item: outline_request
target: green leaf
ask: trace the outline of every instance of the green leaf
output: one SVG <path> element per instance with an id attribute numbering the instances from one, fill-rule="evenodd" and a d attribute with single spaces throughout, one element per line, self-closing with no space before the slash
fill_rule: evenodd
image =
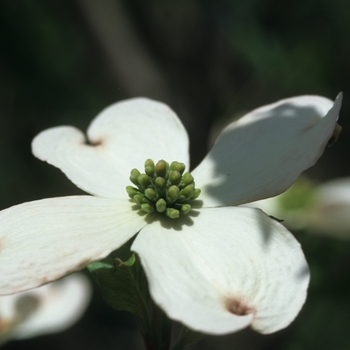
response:
<path id="1" fill-rule="evenodd" d="M 117 310 L 121 310 L 128 311 L 137 315 L 144 321 L 145 329 L 149 328 L 148 308 L 149 296 L 147 281 L 139 259 L 133 253 L 132 256 L 125 262 L 118 258 L 114 259 L 114 267 L 108 263 L 100 262 L 90 264 L 88 267 L 93 274 L 101 290 L 104 299 L 108 305 Z"/>
<path id="2" fill-rule="evenodd" d="M 174 346 L 172 350 L 181 350 L 185 347 L 198 342 L 204 338 L 205 336 L 204 334 L 194 331 L 191 330 L 184 326 L 183 326 L 179 336 L 179 340 L 177 344 Z"/>
<path id="3" fill-rule="evenodd" d="M 124 263 L 121 259 L 117 258 L 116 257 L 116 261 L 118 261 L 120 265 L 118 266 L 122 266 L 123 265 L 129 267 L 133 266 L 136 261 L 136 257 L 135 254 L 131 254 L 133 255 L 126 261 Z"/>
<path id="4" fill-rule="evenodd" d="M 98 261 L 99 262 L 94 262 L 89 264 L 87 267 L 90 272 L 94 275 L 99 269 L 104 268 L 109 269 L 113 269 L 113 265 L 110 264 L 106 262 L 102 262 Z"/>

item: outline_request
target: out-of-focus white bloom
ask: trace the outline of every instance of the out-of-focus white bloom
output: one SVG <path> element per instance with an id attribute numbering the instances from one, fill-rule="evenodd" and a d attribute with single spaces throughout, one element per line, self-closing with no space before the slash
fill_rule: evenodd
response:
<path id="1" fill-rule="evenodd" d="M 314 204 L 306 213 L 304 222 L 305 226 L 314 232 L 334 237 L 350 239 L 350 178 L 339 178 L 325 183 L 317 187 L 315 194 L 315 199 Z"/>
<path id="2" fill-rule="evenodd" d="M 320 234 L 335 238 L 339 238 L 350 239 L 350 178 L 341 178 L 332 180 L 319 185 L 313 184 L 304 178 L 296 182 L 292 187 L 282 194 L 278 196 L 250 203 L 244 206 L 259 208 L 274 217 L 283 220 L 283 224 L 287 227 L 293 230 L 307 230 L 315 234 Z"/>
<path id="3" fill-rule="evenodd" d="M 306 218 L 308 211 L 315 201 L 315 187 L 309 180 L 302 176 L 298 181 L 293 184 L 287 191 L 277 196 L 266 199 L 245 204 L 244 206 L 262 209 L 264 212 L 282 222 L 284 226 L 285 226 L 292 230 L 296 230 L 305 229 L 306 225 Z"/>
<path id="4" fill-rule="evenodd" d="M 58 333 L 72 326 L 82 315 L 88 305 L 91 298 L 92 291 L 91 286 L 87 278 L 82 274 L 76 274 L 67 277 L 59 281 L 36 288 L 29 291 L 0 297 L 0 344 L 11 340 L 29 338 L 51 333 Z"/>

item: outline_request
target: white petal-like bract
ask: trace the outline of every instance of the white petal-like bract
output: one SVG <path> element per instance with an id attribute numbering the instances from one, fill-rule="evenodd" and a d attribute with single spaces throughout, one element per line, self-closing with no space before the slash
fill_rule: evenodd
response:
<path id="1" fill-rule="evenodd" d="M 174 112 L 165 104 L 144 98 L 137 98 L 116 103 L 106 108 L 92 121 L 87 133 L 90 144 L 86 144 L 84 133 L 75 128 L 68 126 L 54 128 L 46 130 L 37 135 L 32 144 L 33 154 L 38 158 L 61 169 L 72 182 L 88 193 L 109 198 L 118 198 L 125 197 L 125 188 L 129 184 L 129 176 L 132 168 L 143 168 L 145 160 L 151 158 L 156 162 L 161 159 L 171 162 L 178 161 L 189 167 L 189 142 L 187 133 L 181 122 Z"/>
<path id="2" fill-rule="evenodd" d="M 208 208 L 198 210 L 198 216 L 192 218 L 193 224 L 189 221 L 173 226 L 169 220 L 160 220 L 146 226 L 133 243 L 132 249 L 138 253 L 149 281 L 150 292 L 155 301 L 170 317 L 183 323 L 190 328 L 201 332 L 213 334 L 224 334 L 236 331 L 250 324 L 256 330 L 262 333 L 271 333 L 283 328 L 292 322 L 300 310 L 305 300 L 309 279 L 308 266 L 299 244 L 287 229 L 258 209 L 238 207 Z"/>
<path id="3" fill-rule="evenodd" d="M 91 262 L 100 260 L 122 245 L 140 230 L 146 223 L 144 218 L 131 209 L 131 203 L 126 199 L 110 199 L 88 196 L 72 196 L 40 200 L 22 204 L 7 209 L 0 212 L 0 255 L 1 259 L 0 270 L 0 296 L 33 288 L 58 279 L 75 271 L 80 270 Z"/>
<path id="4" fill-rule="evenodd" d="M 303 96 L 286 99 L 254 110 L 228 126 L 218 138 L 212 149 L 197 168 L 192 173 L 196 181 L 196 185 L 202 190 L 201 199 L 206 207 L 211 207 L 243 204 L 278 195 L 287 189 L 297 179 L 301 172 L 314 165 L 323 152 L 326 145 L 333 133 L 341 105 L 342 95 L 340 94 L 334 103 L 330 100 L 319 96 Z"/>

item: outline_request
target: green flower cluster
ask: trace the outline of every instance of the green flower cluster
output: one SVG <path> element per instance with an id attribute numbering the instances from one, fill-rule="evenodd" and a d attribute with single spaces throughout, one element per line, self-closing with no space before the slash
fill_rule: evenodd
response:
<path id="1" fill-rule="evenodd" d="M 164 213 L 170 218 L 174 219 L 178 218 L 181 214 L 188 214 L 191 209 L 191 205 L 187 202 L 197 198 L 200 194 L 201 190 L 195 187 L 195 183 L 192 175 L 188 172 L 184 173 L 185 164 L 175 161 L 170 164 L 163 160 L 158 161 L 155 165 L 152 159 L 145 160 L 145 173 L 141 173 L 136 169 L 131 169 L 130 180 L 137 188 L 127 185 L 126 190 L 129 196 L 135 203 L 139 205 L 141 210 L 147 213 L 155 212 Z"/>

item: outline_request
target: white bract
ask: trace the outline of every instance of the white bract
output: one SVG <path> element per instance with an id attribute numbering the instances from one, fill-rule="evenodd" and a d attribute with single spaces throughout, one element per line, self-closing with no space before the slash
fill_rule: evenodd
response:
<path id="1" fill-rule="evenodd" d="M 76 274 L 67 277 L 63 280 L 42 286 L 32 290 L 11 295 L 0 297 L 0 344 L 10 340 L 37 337 L 35 336 L 60 332 L 70 327 L 81 317 L 87 306 L 90 300 L 92 290 L 89 282 L 87 278 L 81 274 Z"/>
<path id="2" fill-rule="evenodd" d="M 146 159 L 183 162 L 189 170 L 189 143 L 187 133 L 175 113 L 167 105 L 144 98 L 133 99 L 117 103 L 104 110 L 94 119 L 87 132 L 88 144 L 83 133 L 72 126 L 56 127 L 40 133 L 33 141 L 33 152 L 35 156 L 59 168 L 79 187 L 92 195 L 45 199 L 15 206 L 0 212 L 0 290 L 2 294 L 14 293 L 41 285 L 83 268 L 89 263 L 103 258 L 138 233 L 131 247 L 139 256 L 148 279 L 151 296 L 171 319 L 179 320 L 190 328 L 204 333 L 223 334 L 236 331 L 249 325 L 260 333 L 270 333 L 286 327 L 297 315 L 305 300 L 309 277 L 308 267 L 300 246 L 287 229 L 258 209 L 238 207 L 238 205 L 276 195 L 284 191 L 294 182 L 301 172 L 315 163 L 322 153 L 335 128 L 341 104 L 341 95 L 334 103 L 328 99 L 316 96 L 303 96 L 283 100 L 255 110 L 228 126 L 221 134 L 210 152 L 192 173 L 197 187 L 202 190 L 197 207 L 176 219 L 170 219 L 163 214 L 140 215 L 124 190 L 130 184 L 129 175 L 132 168 L 142 168 Z"/>

